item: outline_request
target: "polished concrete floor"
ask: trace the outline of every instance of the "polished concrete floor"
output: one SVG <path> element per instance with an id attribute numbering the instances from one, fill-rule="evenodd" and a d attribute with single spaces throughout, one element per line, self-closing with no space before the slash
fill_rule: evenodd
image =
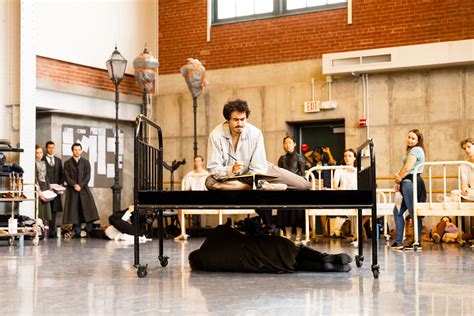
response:
<path id="1" fill-rule="evenodd" d="M 148 276 L 139 280 L 133 267 L 133 246 L 127 243 L 93 239 L 81 240 L 44 240 L 35 248 L 29 240 L 22 246 L 9 247 L 6 241 L 0 242 L 0 273 L 3 292 L 0 298 L 0 315 L 48 315 L 52 314 L 81 315 L 121 315 L 138 314 L 149 315 L 168 314 L 181 315 L 185 314 L 202 315 L 206 314 L 285 315 L 318 315 L 341 314 L 388 315 L 474 315 L 474 248 L 462 248 L 454 244 L 444 245 L 423 244 L 423 252 L 404 252 L 391 250 L 384 244 L 380 245 L 379 260 L 381 268 L 380 279 L 374 279 L 370 270 L 370 249 L 366 244 L 366 259 L 362 268 L 357 268 L 354 262 L 352 271 L 348 273 L 320 273 L 266 274 L 222 273 L 191 272 L 187 260 L 188 253 L 201 245 L 203 238 L 193 238 L 186 242 L 165 241 L 165 254 L 170 257 L 169 264 L 166 268 L 161 268 L 156 260 L 158 253 L 158 241 L 149 242 L 141 247 L 141 263 L 149 263 Z M 321 251 L 335 253 L 343 251 L 355 255 L 356 251 L 348 242 L 340 240 L 329 240 L 312 246 Z"/>

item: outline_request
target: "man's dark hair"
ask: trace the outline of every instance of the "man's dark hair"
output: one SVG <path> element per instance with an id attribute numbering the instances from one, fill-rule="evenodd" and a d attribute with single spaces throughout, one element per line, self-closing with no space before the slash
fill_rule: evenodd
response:
<path id="1" fill-rule="evenodd" d="M 243 100 L 239 99 L 235 99 L 235 100 L 228 101 L 224 106 L 223 110 L 223 114 L 226 120 L 230 120 L 232 111 L 233 112 L 241 112 L 239 113 L 245 112 L 246 116 L 247 119 L 250 115 L 250 111 L 247 102 Z"/>
<path id="2" fill-rule="evenodd" d="M 74 149 L 74 147 L 78 147 L 77 146 L 81 148 L 82 150 L 82 145 L 79 143 L 74 143 L 71 147 L 72 152 Z"/>
<path id="3" fill-rule="evenodd" d="M 296 143 L 295 139 L 293 137 L 289 136 L 285 136 L 283 140 L 283 144 L 284 143 L 286 139 L 290 139 L 295 143 Z"/>
<path id="4" fill-rule="evenodd" d="M 49 145 L 55 145 L 55 143 L 54 142 L 50 140 L 51 141 L 47 141 L 45 145 L 45 148 L 48 148 Z"/>
<path id="5" fill-rule="evenodd" d="M 200 158 L 203 163 L 204 159 L 201 155 L 197 155 L 193 157 L 195 158 L 193 159 Z"/>

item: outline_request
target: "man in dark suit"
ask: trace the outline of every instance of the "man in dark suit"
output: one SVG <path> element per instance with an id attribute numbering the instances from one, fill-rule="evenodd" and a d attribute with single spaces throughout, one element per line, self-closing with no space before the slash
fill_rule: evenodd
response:
<path id="1" fill-rule="evenodd" d="M 82 151 L 82 147 L 80 143 L 74 143 L 71 148 L 72 149 L 73 157 L 66 161 L 64 165 L 64 172 L 65 180 L 67 184 L 66 189 L 66 197 L 63 223 L 69 223 L 73 224 L 73 228 L 75 233 L 74 238 L 79 238 L 81 233 L 81 224 L 86 222 L 86 232 L 88 236 L 92 228 L 92 223 L 99 219 L 97 210 L 94 199 L 88 185 L 91 174 L 91 167 L 89 161 L 86 159 L 81 157 Z"/>
<path id="2" fill-rule="evenodd" d="M 64 181 L 64 177 L 62 163 L 61 159 L 55 156 L 55 143 L 51 141 L 47 141 L 45 146 L 46 150 L 46 154 L 42 160 L 46 162 L 46 166 L 47 176 L 51 184 L 56 184 L 63 185 Z M 56 237 L 56 216 L 58 212 L 62 212 L 63 210 L 61 202 L 61 195 L 58 195 L 55 199 L 50 202 L 52 215 L 52 218 L 50 222 L 50 228 L 49 233 L 50 237 Z"/>

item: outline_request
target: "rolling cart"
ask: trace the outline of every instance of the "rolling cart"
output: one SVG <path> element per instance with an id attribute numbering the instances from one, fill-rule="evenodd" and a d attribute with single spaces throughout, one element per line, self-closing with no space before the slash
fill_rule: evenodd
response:
<path id="1" fill-rule="evenodd" d="M 2 141 L 0 143 L 0 215 L 3 215 L 3 219 L 8 219 L 0 224 L 0 237 L 4 238 L 8 238 L 8 244 L 13 247 L 16 238 L 22 241 L 25 235 L 33 237 L 33 245 L 37 245 L 39 241 L 39 231 L 36 222 L 38 215 L 38 190 L 35 184 L 23 184 L 23 170 L 17 165 L 5 165 L 5 157 L 4 152 L 13 152 L 20 153 L 24 150 L 20 148 L 12 148 L 8 142 Z M 23 226 L 19 226 L 19 204 L 27 201 L 34 202 L 34 215 L 33 222 L 31 227 Z"/>

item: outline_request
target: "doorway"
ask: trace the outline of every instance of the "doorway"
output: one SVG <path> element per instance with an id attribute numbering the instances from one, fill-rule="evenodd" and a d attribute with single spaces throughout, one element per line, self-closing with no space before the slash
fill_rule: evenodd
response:
<path id="1" fill-rule="evenodd" d="M 288 123 L 293 127 L 295 138 L 299 144 L 298 149 L 301 154 L 302 145 L 306 144 L 311 151 L 314 147 L 329 147 L 334 158 L 339 165 L 342 161 L 345 148 L 345 126 L 344 119 L 340 119 L 338 120 L 330 120 L 306 122 Z"/>

